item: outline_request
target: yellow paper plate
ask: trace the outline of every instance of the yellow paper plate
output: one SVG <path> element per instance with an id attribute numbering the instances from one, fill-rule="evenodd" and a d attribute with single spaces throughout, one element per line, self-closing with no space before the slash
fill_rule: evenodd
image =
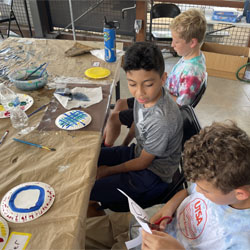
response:
<path id="1" fill-rule="evenodd" d="M 110 74 L 111 73 L 110 70 L 107 69 L 102 67 L 93 67 L 91 68 L 90 68 L 85 71 L 85 75 L 90 78 L 96 79 L 100 79 L 108 77 Z"/>

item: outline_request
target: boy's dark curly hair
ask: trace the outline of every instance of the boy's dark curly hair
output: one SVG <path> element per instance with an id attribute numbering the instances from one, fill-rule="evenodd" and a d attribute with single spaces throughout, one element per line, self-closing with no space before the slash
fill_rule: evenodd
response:
<path id="1" fill-rule="evenodd" d="M 250 139 L 248 135 L 233 122 L 228 123 L 214 123 L 210 126 L 203 128 L 198 135 L 193 136 L 190 140 L 185 143 L 184 150 L 184 172 L 187 180 L 194 182 L 198 180 L 205 180 L 213 184 L 225 194 L 226 194 L 235 189 L 246 185 L 250 185 Z"/>
<path id="2" fill-rule="evenodd" d="M 136 42 L 128 48 L 125 54 L 124 59 L 123 69 L 127 72 L 133 70 L 139 70 L 143 69 L 144 70 L 149 71 L 153 70 L 159 73 L 160 77 L 164 73 L 165 69 L 164 59 L 160 50 L 155 44 L 147 42 Z"/>

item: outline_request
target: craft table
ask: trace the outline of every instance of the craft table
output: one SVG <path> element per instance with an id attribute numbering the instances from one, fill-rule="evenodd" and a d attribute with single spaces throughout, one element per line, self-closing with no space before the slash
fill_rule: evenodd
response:
<path id="1" fill-rule="evenodd" d="M 0 137 L 8 129 L 9 133 L 0 148 L 0 199 L 12 188 L 23 183 L 37 181 L 49 184 L 55 191 L 55 202 L 45 214 L 33 221 L 24 223 L 9 223 L 10 233 L 13 231 L 32 234 L 26 249 L 84 249 L 85 241 L 85 222 L 90 192 L 95 180 L 98 158 L 102 135 L 102 131 L 108 112 L 113 85 L 119 80 L 120 59 L 113 63 L 109 64 L 89 54 L 75 57 L 65 57 L 64 51 L 73 45 L 74 41 L 56 40 L 9 38 L 0 44 L 0 49 L 10 46 L 21 46 L 25 53 L 36 54 L 35 58 L 38 65 L 44 62 L 49 62 L 47 70 L 49 74 L 55 76 L 62 75 L 66 77 L 83 77 L 85 69 L 91 67 L 94 62 L 99 61 L 100 65 L 111 70 L 111 75 L 105 80 L 111 84 L 105 85 L 101 84 L 97 81 L 91 81 L 89 87 L 97 85 L 103 88 L 103 100 L 85 110 L 94 118 L 90 125 L 79 130 L 72 131 L 60 130 L 54 126 L 54 112 L 59 114 L 65 110 L 56 101 L 53 96 L 54 89 L 43 88 L 39 90 L 25 92 L 12 88 L 19 93 L 25 93 L 33 97 L 35 104 L 25 113 L 29 114 L 44 104 L 50 103 L 47 111 L 43 110 L 29 117 L 29 127 L 38 127 L 30 133 L 23 135 L 18 135 L 18 131 L 11 127 L 10 119 L 0 119 Z M 57 149 L 55 152 L 49 151 L 13 141 L 13 137 Z M 93 42 L 81 42 L 95 47 L 103 47 L 103 43 Z M 122 44 L 118 44 L 118 48 L 122 49 Z M 32 43 L 26 45 L 26 41 Z"/>

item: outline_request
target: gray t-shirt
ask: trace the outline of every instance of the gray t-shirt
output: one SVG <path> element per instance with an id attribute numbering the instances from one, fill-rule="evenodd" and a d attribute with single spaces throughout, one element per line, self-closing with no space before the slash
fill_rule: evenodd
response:
<path id="1" fill-rule="evenodd" d="M 167 92 L 162 87 L 162 96 L 155 105 L 149 108 L 146 108 L 135 100 L 134 105 L 134 111 L 135 133 L 137 144 L 135 148 L 135 157 L 139 157 L 143 149 L 147 152 L 155 156 L 155 158 L 148 168 L 150 170 L 161 178 L 165 182 L 170 183 L 174 174 L 178 167 L 181 155 L 181 145 L 183 133 L 183 123 L 181 114 L 179 108 Z"/>

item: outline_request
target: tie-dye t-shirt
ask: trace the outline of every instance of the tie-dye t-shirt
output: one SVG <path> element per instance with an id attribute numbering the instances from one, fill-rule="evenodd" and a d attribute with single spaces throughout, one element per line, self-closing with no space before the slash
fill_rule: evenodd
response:
<path id="1" fill-rule="evenodd" d="M 183 244 L 186 250 L 192 249 L 207 250 L 209 249 L 220 250 L 230 249 L 235 250 L 250 250 L 250 209 L 245 209 L 241 210 L 235 209 L 227 205 L 218 205 L 212 202 L 200 193 L 196 192 L 196 185 L 192 184 L 189 189 L 190 195 L 182 202 L 177 211 L 177 215 L 170 225 L 167 226 L 167 232 L 176 238 Z"/>
<path id="2" fill-rule="evenodd" d="M 200 55 L 191 59 L 186 60 L 182 57 L 173 68 L 166 81 L 165 86 L 170 93 L 172 95 L 177 97 L 176 101 L 178 105 L 182 106 L 183 105 L 190 105 L 193 101 L 195 99 L 196 95 L 199 91 L 201 84 L 205 78 L 206 72 L 205 56 L 201 53 Z"/>

